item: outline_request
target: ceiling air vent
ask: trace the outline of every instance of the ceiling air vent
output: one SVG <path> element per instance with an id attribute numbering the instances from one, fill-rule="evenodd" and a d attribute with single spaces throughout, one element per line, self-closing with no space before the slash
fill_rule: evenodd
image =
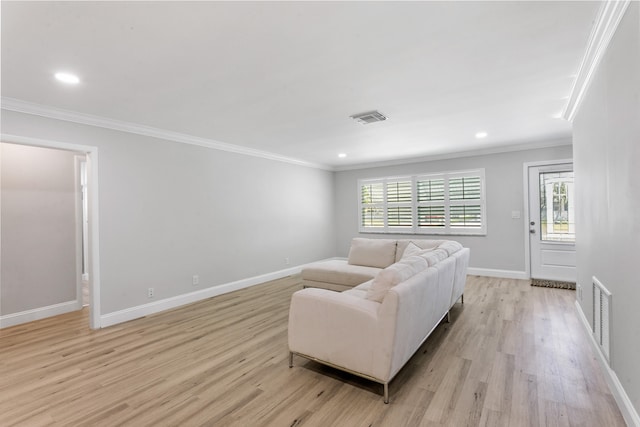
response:
<path id="1" fill-rule="evenodd" d="M 363 124 L 368 124 L 376 122 L 383 121 L 387 119 L 384 115 L 377 111 L 372 111 L 364 113 L 349 116 L 359 122 Z"/>

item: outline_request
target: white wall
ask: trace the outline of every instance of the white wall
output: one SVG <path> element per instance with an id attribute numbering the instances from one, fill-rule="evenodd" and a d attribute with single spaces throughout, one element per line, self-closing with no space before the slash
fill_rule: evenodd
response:
<path id="1" fill-rule="evenodd" d="M 326 171 L 100 128 L 3 110 L 2 131 L 7 134 L 99 147 L 99 188 L 101 295 L 102 315 L 148 303 L 147 287 L 155 287 L 155 300 L 164 299 L 330 257 L 335 255 L 333 192 L 333 173 Z M 192 286 L 193 274 L 200 275 L 200 286 Z"/>
<path id="2" fill-rule="evenodd" d="M 57 150 L 0 143 L 1 197 L 1 227 L 0 314 L 4 316 L 76 300 L 77 283 L 76 242 L 76 193 L 74 165 L 74 153 Z"/>
<path id="3" fill-rule="evenodd" d="M 584 313 L 591 322 L 592 312 L 591 278 L 595 275 L 612 293 L 612 331 L 611 366 L 629 397 L 637 413 L 640 409 L 640 318 L 640 282 L 638 268 L 640 241 L 640 183 L 639 176 L 640 154 L 640 4 L 632 1 L 595 74 L 581 106 L 574 120 L 574 151 L 576 182 L 576 218 L 578 283 L 584 287 L 583 300 L 579 302 Z"/>
<path id="4" fill-rule="evenodd" d="M 339 256 L 347 256 L 351 238 L 358 236 L 385 237 L 379 234 L 359 234 L 358 229 L 358 204 L 357 179 L 369 178 L 485 168 L 487 223 L 487 236 L 456 236 L 442 237 L 421 235 L 417 238 L 450 238 L 458 241 L 471 249 L 470 267 L 523 273 L 525 269 L 524 225 L 523 164 L 527 162 L 572 158 L 571 145 L 564 145 L 559 147 L 465 157 L 393 166 L 362 169 L 338 172 L 335 180 L 336 207 L 337 247 Z M 511 214 L 516 210 L 521 212 L 521 219 L 512 219 Z M 394 235 L 394 237 L 405 237 L 408 235 Z"/>

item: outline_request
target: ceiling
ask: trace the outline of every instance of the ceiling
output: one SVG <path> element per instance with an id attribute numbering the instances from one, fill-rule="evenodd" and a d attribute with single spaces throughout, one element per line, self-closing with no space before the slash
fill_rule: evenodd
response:
<path id="1" fill-rule="evenodd" d="M 595 2 L 173 2 L 1 2 L 2 97 L 147 126 L 270 153 L 336 169 L 367 163 L 404 160 L 469 151 L 523 146 L 571 137 L 571 124 L 558 117 L 566 105 L 601 3 Z M 349 116 L 372 110 L 381 111 L 389 120 L 364 126 Z M 76 86 L 62 85 L 52 77 L 57 70 L 76 73 L 82 81 Z M 485 139 L 474 138 L 479 130 L 489 133 Z"/>

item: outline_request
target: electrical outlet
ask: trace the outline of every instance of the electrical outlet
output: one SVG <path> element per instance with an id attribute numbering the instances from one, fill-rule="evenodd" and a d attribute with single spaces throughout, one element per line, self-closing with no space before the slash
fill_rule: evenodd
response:
<path id="1" fill-rule="evenodd" d="M 199 275 L 193 275 L 192 280 L 192 285 L 195 285 L 193 286 L 199 285 Z"/>
<path id="2" fill-rule="evenodd" d="M 288 265 L 290 264 L 290 260 L 289 257 L 285 257 L 285 264 Z"/>
<path id="3" fill-rule="evenodd" d="M 154 289 L 155 288 L 151 287 L 149 288 L 148 289 L 148 298 L 153 298 L 154 296 Z"/>

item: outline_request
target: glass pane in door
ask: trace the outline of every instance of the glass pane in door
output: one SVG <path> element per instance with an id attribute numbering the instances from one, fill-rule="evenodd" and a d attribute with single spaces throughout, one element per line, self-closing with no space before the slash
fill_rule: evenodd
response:
<path id="1" fill-rule="evenodd" d="M 575 242 L 575 222 L 574 199 L 574 176 L 573 171 L 566 171 L 562 172 L 550 172 L 540 173 L 540 235 L 542 241 Z"/>

